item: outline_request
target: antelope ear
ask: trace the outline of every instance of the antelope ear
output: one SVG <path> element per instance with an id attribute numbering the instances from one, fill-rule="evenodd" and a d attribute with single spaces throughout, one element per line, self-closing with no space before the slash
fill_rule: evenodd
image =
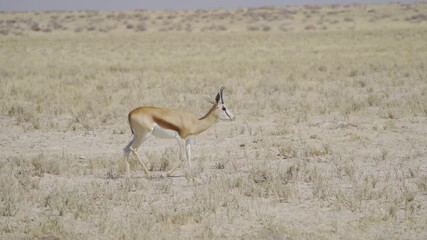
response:
<path id="1" fill-rule="evenodd" d="M 221 93 L 218 93 L 215 98 L 216 103 L 219 103 L 220 99 L 221 99 L 220 94 Z"/>
<path id="2" fill-rule="evenodd" d="M 207 96 L 204 96 L 204 99 L 210 103 L 213 104 L 217 103 L 216 102 L 212 100 L 212 99 Z"/>

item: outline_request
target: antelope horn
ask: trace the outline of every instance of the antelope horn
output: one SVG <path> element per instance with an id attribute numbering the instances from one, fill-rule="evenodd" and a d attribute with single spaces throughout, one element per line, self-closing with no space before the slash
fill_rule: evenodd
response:
<path id="1" fill-rule="evenodd" d="M 224 103 L 223 98 L 223 91 L 225 88 L 223 85 L 220 89 L 220 90 L 216 96 L 215 101 L 216 99 L 217 104 L 218 102 L 219 104 L 220 100 L 222 105 Z"/>
<path id="2" fill-rule="evenodd" d="M 224 104 L 223 95 L 223 91 L 225 88 L 223 85 L 220 89 L 220 93 L 219 91 L 220 95 L 221 103 Z"/>

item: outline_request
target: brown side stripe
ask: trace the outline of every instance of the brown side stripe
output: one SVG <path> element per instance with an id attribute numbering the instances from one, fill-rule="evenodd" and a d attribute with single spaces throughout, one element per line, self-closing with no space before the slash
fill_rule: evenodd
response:
<path id="1" fill-rule="evenodd" d="M 173 130 L 179 133 L 179 128 L 173 124 L 169 122 L 164 120 L 165 119 L 158 118 L 154 116 L 153 117 L 153 121 L 157 123 L 160 127 L 167 129 Z"/>

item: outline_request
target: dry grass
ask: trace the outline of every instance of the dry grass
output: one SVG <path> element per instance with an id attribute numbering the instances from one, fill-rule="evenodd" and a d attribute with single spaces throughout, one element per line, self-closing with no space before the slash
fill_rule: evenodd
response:
<path id="1" fill-rule="evenodd" d="M 0 13 L 0 20 L 0 158 L 0 239 L 92 239 L 201 238 L 290 239 L 423 239 L 427 238 L 427 151 L 425 141 L 427 133 L 427 71 L 425 3 L 406 4 L 290 7 L 286 9 L 270 8 L 228 10 L 93 12 Z M 121 150 L 131 140 L 126 114 L 136 106 L 152 105 L 189 110 L 202 115 L 210 106 L 202 97 L 214 95 L 220 85 L 226 85 L 225 100 L 238 117 L 235 122 L 221 122 L 196 138 L 193 150 L 193 178 L 185 168 L 179 169 L 174 177 L 163 179 L 162 174 L 177 163 L 176 141 L 151 139 L 142 146 L 140 153 L 153 171 L 153 179 L 147 180 L 137 161 L 132 161 L 133 178 L 126 180 Z"/>

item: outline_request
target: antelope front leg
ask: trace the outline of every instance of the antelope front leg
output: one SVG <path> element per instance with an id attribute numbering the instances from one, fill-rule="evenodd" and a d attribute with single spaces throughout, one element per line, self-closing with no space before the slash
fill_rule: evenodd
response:
<path id="1" fill-rule="evenodd" d="M 186 156 L 188 164 L 188 165 L 191 171 L 191 139 L 189 138 L 188 137 L 185 141 Z"/>
<path id="2" fill-rule="evenodd" d="M 182 156 L 182 141 L 184 141 L 180 138 L 177 138 L 177 141 L 179 149 L 179 160 L 178 158 L 179 163 L 174 167 L 167 172 L 166 176 L 169 177 L 172 173 L 174 171 L 179 167 L 182 165 L 182 160 L 181 162 Z"/>
<path id="3" fill-rule="evenodd" d="M 186 156 L 188 164 L 190 176 L 192 176 L 191 158 L 191 138 L 187 138 L 185 141 L 185 144 Z"/>

